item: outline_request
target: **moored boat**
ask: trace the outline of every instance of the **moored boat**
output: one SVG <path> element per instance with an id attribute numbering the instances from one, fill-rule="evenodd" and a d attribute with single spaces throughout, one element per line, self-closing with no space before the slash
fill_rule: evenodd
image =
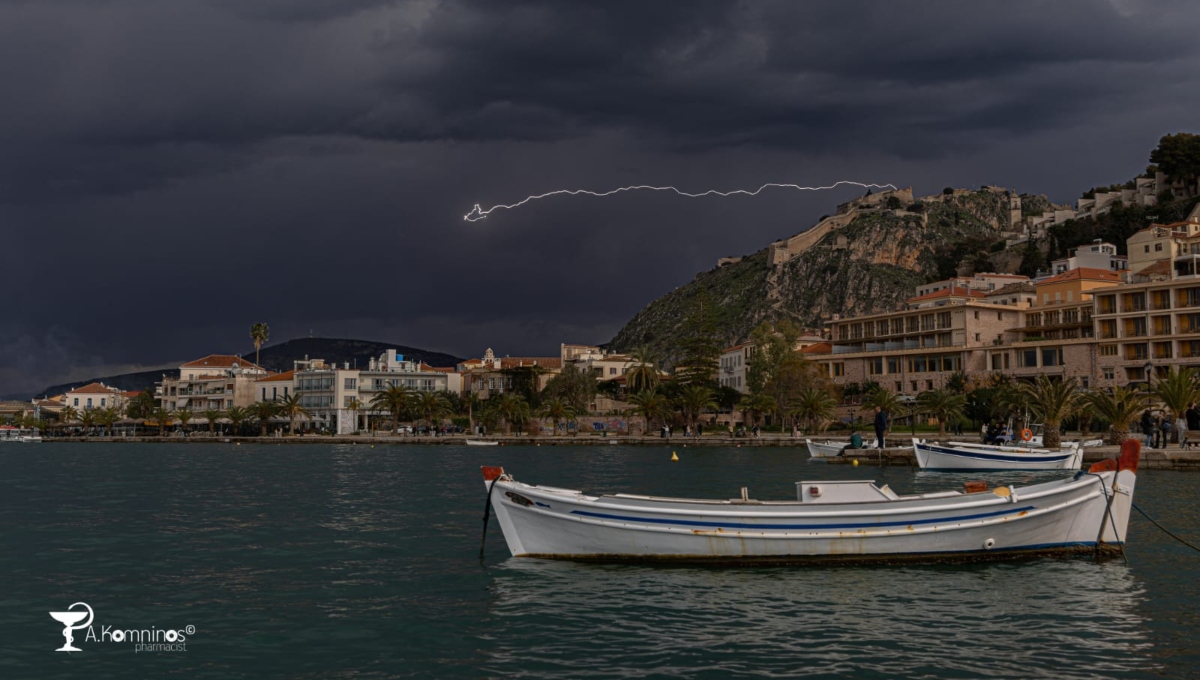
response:
<path id="1" fill-rule="evenodd" d="M 735 563 L 880 560 L 891 561 L 928 561 L 994 559 L 1025 555 L 1118 550 L 1125 542 L 1140 446 L 1131 439 L 1123 447 L 1119 461 L 1107 460 L 1069 478 L 1024 487 L 1002 486 L 988 490 L 985 482 L 970 483 L 961 491 L 903 495 L 869 481 L 800 481 L 796 501 L 762 501 L 751 499 L 744 488 L 741 499 L 704 500 L 620 494 L 588 495 L 580 491 L 520 483 L 498 466 L 482 468 L 490 503 L 512 556 L 594 560 L 666 560 L 731 562 Z"/>
<path id="2" fill-rule="evenodd" d="M 484 440 L 466 439 L 465 444 L 469 446 L 496 446 L 500 443 L 498 441 Z"/>
<path id="3" fill-rule="evenodd" d="M 810 439 L 805 439 L 810 458 L 827 458 L 836 457 L 842 454 L 845 449 L 850 445 L 846 442 L 829 441 L 821 442 L 815 442 Z M 871 449 L 875 448 L 875 442 L 864 445 L 863 449 Z"/>
<path id="4" fill-rule="evenodd" d="M 952 442 L 946 444 L 925 442 L 913 438 L 913 449 L 919 468 L 933 470 L 1012 471 L 1061 470 L 1077 470 L 1081 467 L 1083 451 L 1077 444 L 1058 449 L 1033 449 Z"/>

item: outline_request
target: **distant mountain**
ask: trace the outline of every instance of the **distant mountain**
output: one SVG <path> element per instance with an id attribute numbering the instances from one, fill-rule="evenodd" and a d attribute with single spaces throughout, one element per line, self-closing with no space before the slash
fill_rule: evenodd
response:
<path id="1" fill-rule="evenodd" d="M 340 365 L 347 363 L 364 369 L 370 360 L 382 354 L 388 349 L 395 349 L 407 359 L 419 360 L 436 367 L 453 366 L 460 362 L 460 358 L 451 355 L 390 343 L 353 339 L 301 338 L 262 348 L 260 356 L 261 365 L 271 371 L 284 371 L 293 369 L 293 361 L 307 357 L 323 359 L 330 363 Z M 178 368 L 162 369 L 91 378 L 86 380 L 51 386 L 40 392 L 38 396 L 48 396 L 61 394 L 77 387 L 98 381 L 127 391 L 151 388 L 165 376 L 178 377 Z M 254 351 L 241 355 L 252 362 L 255 358 Z M 184 358 L 178 364 L 201 357 Z"/>

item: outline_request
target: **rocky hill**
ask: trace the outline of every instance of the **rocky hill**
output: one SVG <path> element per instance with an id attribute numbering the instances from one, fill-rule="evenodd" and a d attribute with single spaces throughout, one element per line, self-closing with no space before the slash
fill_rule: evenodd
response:
<path id="1" fill-rule="evenodd" d="M 365 367 L 370 359 L 377 357 L 388 349 L 395 349 L 407 358 L 423 361 L 433 366 L 453 366 L 462 360 L 451 355 L 389 343 L 354 339 L 302 338 L 262 347 L 260 355 L 260 365 L 272 371 L 284 371 L 293 369 L 293 361 L 304 357 L 319 358 L 337 364 L 349 363 L 353 366 Z M 81 381 L 51 386 L 39 393 L 38 397 L 57 395 L 83 385 L 98 381 L 128 391 L 152 388 L 163 376 L 178 377 L 177 363 L 175 368 L 171 368 L 91 378 Z M 254 351 L 241 356 L 251 362 L 255 359 Z M 183 361 L 198 358 L 192 357 Z"/>
<path id="2" fill-rule="evenodd" d="M 1002 189 L 984 188 L 977 191 L 957 190 L 930 197 L 899 208 L 882 204 L 878 209 L 862 210 L 846 226 L 836 229 L 786 261 L 771 265 L 768 248 L 702 273 L 691 282 L 650 303 L 625 325 L 609 344 L 614 349 L 623 351 L 644 344 L 669 359 L 673 356 L 672 339 L 677 335 L 695 296 L 703 289 L 718 306 L 718 324 L 723 341 L 729 345 L 744 339 L 763 320 L 789 319 L 808 327 L 817 327 L 834 315 L 855 315 L 892 310 L 910 296 L 916 285 L 980 268 L 990 271 L 1011 270 L 1015 260 L 991 256 L 1003 252 L 1005 235 L 1013 232 L 1012 195 Z"/>

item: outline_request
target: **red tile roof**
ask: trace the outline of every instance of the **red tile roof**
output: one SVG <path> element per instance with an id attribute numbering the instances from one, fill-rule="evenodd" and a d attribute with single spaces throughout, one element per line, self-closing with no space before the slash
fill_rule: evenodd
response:
<path id="1" fill-rule="evenodd" d="M 1080 267 L 1048 278 L 1037 282 L 1035 285 L 1040 287 L 1049 284 L 1054 284 L 1077 279 L 1084 280 L 1112 282 L 1118 282 L 1122 281 L 1122 277 L 1118 274 L 1109 270 L 1096 268 Z"/>
<path id="2" fill-rule="evenodd" d="M 751 345 L 753 344 L 749 342 L 737 344 L 722 350 L 722 354 L 733 352 Z"/>
<path id="3" fill-rule="evenodd" d="M 832 353 L 832 343 L 824 341 L 801 348 L 801 354 L 828 354 Z"/>
<path id="4" fill-rule="evenodd" d="M 220 355 L 214 354 L 189 362 L 182 364 L 180 368 L 233 368 L 235 364 L 240 368 L 261 368 L 252 362 L 237 356 L 227 355 Z"/>
<path id="5" fill-rule="evenodd" d="M 120 391 L 115 388 L 110 387 L 98 382 L 95 382 L 72 390 L 68 393 L 75 394 L 113 394 Z"/>
<path id="6" fill-rule="evenodd" d="M 948 297 L 984 298 L 987 296 L 984 292 L 958 286 L 952 286 L 952 287 L 939 290 L 920 296 L 909 298 L 907 302 L 916 302 Z"/>
<path id="7" fill-rule="evenodd" d="M 535 365 L 539 367 L 552 370 L 562 368 L 562 361 L 561 357 L 504 357 L 500 359 L 501 369 L 507 369 Z"/>
<path id="8" fill-rule="evenodd" d="M 274 374 L 256 381 L 257 383 L 268 382 L 279 382 L 290 381 L 293 379 L 295 371 L 291 370 L 282 373 Z"/>

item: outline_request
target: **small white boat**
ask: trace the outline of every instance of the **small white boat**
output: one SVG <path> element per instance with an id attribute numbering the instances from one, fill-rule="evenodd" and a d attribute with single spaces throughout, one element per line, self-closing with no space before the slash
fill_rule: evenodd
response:
<path id="1" fill-rule="evenodd" d="M 751 499 L 744 488 L 740 499 L 703 500 L 622 494 L 588 495 L 580 491 L 520 483 L 499 467 L 482 467 L 490 502 L 512 556 L 609 561 L 646 560 L 718 561 L 735 563 L 880 560 L 889 561 L 928 561 L 998 559 L 1020 555 L 1116 551 L 1125 542 L 1140 450 L 1139 442 L 1128 440 L 1119 461 L 1109 459 L 1071 477 L 1025 487 L 1004 486 L 988 489 L 985 482 L 966 483 L 964 490 L 901 496 L 870 481 L 798 481 L 796 501 L 763 501 Z"/>
<path id="2" fill-rule="evenodd" d="M 913 447 L 919 468 L 933 470 L 954 470 L 989 471 L 1012 470 L 1025 471 L 1048 470 L 1077 470 L 1082 465 L 1083 449 L 1076 444 L 1059 449 L 1035 449 L 954 442 L 945 444 L 924 442 L 913 438 Z"/>
<path id="3" fill-rule="evenodd" d="M 811 458 L 827 458 L 836 457 L 842 454 L 843 450 L 849 446 L 848 442 L 829 441 L 821 442 L 815 442 L 810 439 L 806 439 L 806 444 Z M 862 450 L 876 448 L 876 442 L 865 443 Z"/>
<path id="4" fill-rule="evenodd" d="M 470 439 L 465 440 L 466 445 L 471 446 L 496 446 L 500 443 L 497 441 L 484 440 Z"/>
<path id="5" fill-rule="evenodd" d="M 42 437 L 38 435 L 27 435 L 25 436 L 18 437 L 18 441 L 25 443 L 42 443 Z"/>

